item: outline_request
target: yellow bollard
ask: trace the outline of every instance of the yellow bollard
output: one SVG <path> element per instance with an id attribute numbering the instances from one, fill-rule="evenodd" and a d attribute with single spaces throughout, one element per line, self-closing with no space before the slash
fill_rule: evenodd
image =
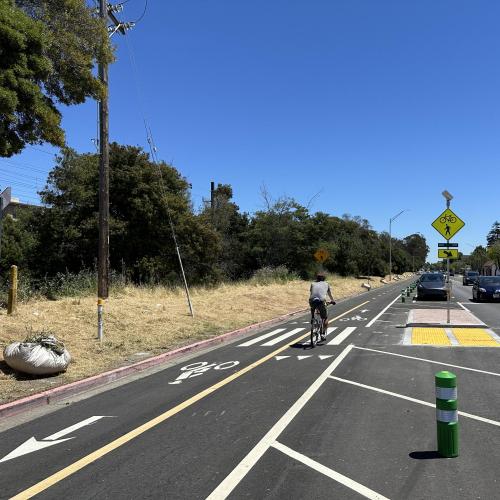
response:
<path id="1" fill-rule="evenodd" d="M 7 314 L 11 314 L 16 311 L 17 301 L 17 291 L 18 279 L 17 266 L 12 264 L 10 272 L 10 280 L 8 298 L 8 303 Z"/>

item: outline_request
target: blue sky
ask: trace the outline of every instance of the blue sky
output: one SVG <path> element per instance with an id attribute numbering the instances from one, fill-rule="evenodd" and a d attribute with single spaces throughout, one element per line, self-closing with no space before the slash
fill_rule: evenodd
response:
<path id="1" fill-rule="evenodd" d="M 393 236 L 400 237 L 419 231 L 427 238 L 432 262 L 441 237 L 430 225 L 446 206 L 441 193 L 445 188 L 455 196 L 451 207 L 467 224 L 455 238 L 464 254 L 483 243 L 493 221 L 500 218 L 500 40 L 498 33 L 500 2 L 480 0 L 392 0 L 256 0 L 250 3 L 237 0 L 150 0 L 144 19 L 125 37 L 114 35 L 118 58 L 110 69 L 110 140 L 147 147 L 141 107 L 153 132 L 160 158 L 173 163 L 192 184 L 194 206 L 209 197 L 210 181 L 232 184 L 235 200 L 243 211 L 253 212 L 263 207 L 260 191 L 263 184 L 274 198 L 289 195 L 305 205 L 316 195 L 310 209 L 340 215 L 347 213 L 368 219 L 376 231 L 388 230 L 390 216 L 408 208 L 393 224 Z M 0 185 L 12 184 L 15 195 L 30 202 L 36 199 L 36 187 L 42 187 L 51 164 L 50 146 L 43 144 L 9 160 L 0 159 Z M 63 110 L 68 144 L 81 152 L 93 150 L 91 139 L 96 136 L 96 103 L 92 102 Z M 144 9 L 144 0 L 129 0 L 120 19 L 136 20 Z M 129 47 L 137 64 L 139 88 L 133 76 Z"/>

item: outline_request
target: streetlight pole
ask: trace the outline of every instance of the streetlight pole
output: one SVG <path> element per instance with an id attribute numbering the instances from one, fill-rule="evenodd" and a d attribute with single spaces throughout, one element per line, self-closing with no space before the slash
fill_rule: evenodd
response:
<path id="1" fill-rule="evenodd" d="M 392 222 L 404 212 L 409 210 L 408 209 L 404 209 L 397 214 L 391 218 L 389 220 L 389 233 L 390 237 L 389 242 L 389 268 L 390 276 L 389 281 L 392 281 Z"/>

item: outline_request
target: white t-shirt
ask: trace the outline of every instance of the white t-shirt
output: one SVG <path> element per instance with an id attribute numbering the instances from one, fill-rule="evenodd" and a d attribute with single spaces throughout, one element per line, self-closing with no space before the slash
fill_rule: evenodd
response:
<path id="1" fill-rule="evenodd" d="M 318 281 L 312 283 L 310 289 L 310 300 L 317 299 L 321 299 L 319 300 L 325 301 L 327 297 L 328 291 L 330 291 L 330 286 L 328 282 L 324 281 Z"/>

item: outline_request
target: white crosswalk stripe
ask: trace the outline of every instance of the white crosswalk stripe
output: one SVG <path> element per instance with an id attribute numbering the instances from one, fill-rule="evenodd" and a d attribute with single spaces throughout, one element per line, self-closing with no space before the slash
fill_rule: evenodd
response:
<path id="1" fill-rule="evenodd" d="M 268 338 L 280 333 L 286 329 L 284 328 L 279 328 L 274 330 L 244 343 L 237 345 L 240 347 L 245 347 L 253 345 Z"/>
<path id="2" fill-rule="evenodd" d="M 355 331 L 357 327 L 347 327 L 340 333 L 330 341 L 327 345 L 338 345 L 343 341 L 351 334 Z"/>
<path id="3" fill-rule="evenodd" d="M 260 346 L 267 347 L 273 346 L 284 340 L 305 330 L 305 328 L 295 328 L 290 331 L 286 331 L 286 328 L 278 328 L 238 345 L 238 347 L 248 347 L 253 345 L 260 344 Z M 329 342 L 325 345 L 338 345 L 346 339 L 351 334 L 355 331 L 357 327 L 346 327 L 336 336 Z M 339 330 L 338 327 L 328 327 L 326 335 L 328 336 L 337 330 Z M 310 341 L 308 338 L 297 345 L 309 345 Z M 263 342 L 267 339 L 271 339 L 266 342 Z"/>
<path id="4" fill-rule="evenodd" d="M 264 346 L 272 346 L 287 338 L 292 336 L 304 330 L 304 328 L 296 328 L 286 333 L 263 344 L 261 345 Z"/>

